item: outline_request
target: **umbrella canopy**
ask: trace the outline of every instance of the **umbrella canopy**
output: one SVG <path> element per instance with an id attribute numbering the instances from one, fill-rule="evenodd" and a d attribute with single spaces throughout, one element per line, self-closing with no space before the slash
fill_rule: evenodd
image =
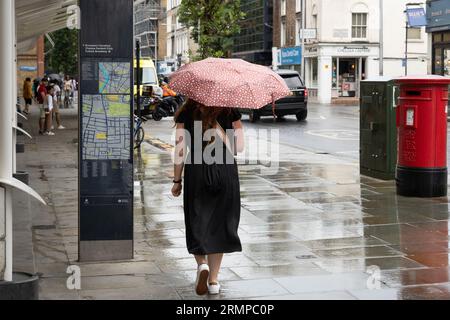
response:
<path id="1" fill-rule="evenodd" d="M 48 78 L 51 80 L 56 80 L 61 81 L 62 79 L 62 77 L 58 74 L 51 74 L 47 76 L 49 77 Z"/>
<path id="2" fill-rule="evenodd" d="M 170 77 L 170 87 L 177 92 L 206 106 L 217 107 L 234 107 L 254 109 L 258 109 L 266 105 L 291 94 L 291 93 L 284 80 L 269 68 L 264 66 L 252 64 L 240 59 L 231 59 L 209 58 L 204 60 L 188 64 L 181 68 Z"/>

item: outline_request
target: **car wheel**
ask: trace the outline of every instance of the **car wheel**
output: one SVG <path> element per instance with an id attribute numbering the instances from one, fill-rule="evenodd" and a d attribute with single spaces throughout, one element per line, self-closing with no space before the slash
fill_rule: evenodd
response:
<path id="1" fill-rule="evenodd" d="M 249 114 L 249 121 L 252 123 L 254 123 L 260 120 L 260 115 L 255 111 L 251 111 Z"/>
<path id="2" fill-rule="evenodd" d="M 306 120 L 308 112 L 306 111 L 308 110 L 302 110 L 296 114 L 296 117 L 298 121 L 302 121 Z"/>
<path id="3" fill-rule="evenodd" d="M 281 122 L 285 121 L 285 116 L 284 115 L 280 115 L 276 117 L 276 120 L 277 122 Z"/>

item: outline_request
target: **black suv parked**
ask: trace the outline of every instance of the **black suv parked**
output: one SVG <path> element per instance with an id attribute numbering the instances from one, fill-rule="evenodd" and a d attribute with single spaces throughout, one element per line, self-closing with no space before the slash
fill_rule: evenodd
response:
<path id="1" fill-rule="evenodd" d="M 276 101 L 275 113 L 278 119 L 282 118 L 286 115 L 296 115 L 298 121 L 304 121 L 307 117 L 307 108 L 308 92 L 298 72 L 291 70 L 278 70 L 277 72 L 285 81 L 292 93 L 292 95 Z M 258 110 L 244 109 L 240 109 L 241 113 L 249 115 L 250 122 L 255 122 L 259 120 L 261 116 L 273 116 L 272 105 L 270 104 Z"/>

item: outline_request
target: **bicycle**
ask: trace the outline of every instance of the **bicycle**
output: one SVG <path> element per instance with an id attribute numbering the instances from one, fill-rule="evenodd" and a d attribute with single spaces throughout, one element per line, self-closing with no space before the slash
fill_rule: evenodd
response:
<path id="1" fill-rule="evenodd" d="M 139 149 L 145 137 L 145 132 L 143 127 L 142 126 L 143 123 L 147 121 L 147 119 L 143 117 L 140 117 L 136 115 L 134 115 L 134 149 Z"/>

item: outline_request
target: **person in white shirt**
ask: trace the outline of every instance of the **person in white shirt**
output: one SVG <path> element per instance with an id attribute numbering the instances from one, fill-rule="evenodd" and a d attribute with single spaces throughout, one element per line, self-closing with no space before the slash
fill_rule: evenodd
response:
<path id="1" fill-rule="evenodd" d="M 71 107 L 72 103 L 73 85 L 72 80 L 68 77 L 70 76 L 66 75 L 63 85 L 64 86 L 63 91 L 64 89 L 64 107 L 67 108 Z"/>
<path id="2" fill-rule="evenodd" d="M 51 131 L 52 123 L 52 114 L 54 106 L 53 99 L 54 91 L 54 87 L 52 86 L 48 86 L 47 89 L 47 94 L 45 98 L 44 104 L 45 118 L 45 126 L 46 132 L 45 130 L 44 135 L 52 136 L 56 135 Z"/>
<path id="3" fill-rule="evenodd" d="M 60 113 L 60 106 L 62 101 L 61 98 L 61 89 L 56 81 L 53 86 L 54 90 L 53 99 L 53 114 L 56 121 L 57 127 L 57 129 L 61 130 L 66 128 L 61 124 Z M 53 130 L 53 125 L 52 128 Z"/>

